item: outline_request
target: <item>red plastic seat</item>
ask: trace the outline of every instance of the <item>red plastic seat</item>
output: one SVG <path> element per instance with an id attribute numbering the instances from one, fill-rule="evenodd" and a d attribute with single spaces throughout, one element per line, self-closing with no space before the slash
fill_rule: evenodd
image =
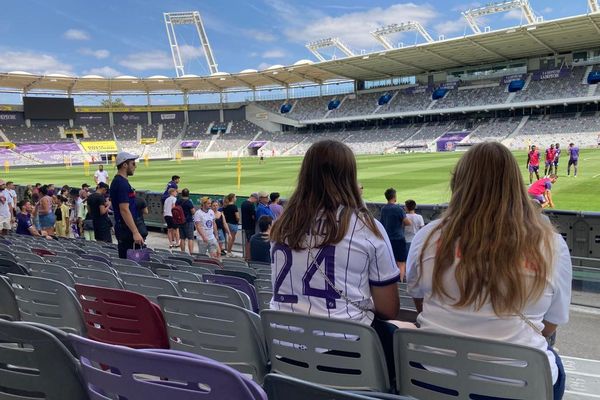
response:
<path id="1" fill-rule="evenodd" d="M 32 247 L 31 252 L 37 255 L 42 257 L 47 256 L 52 256 L 56 255 L 56 253 L 50 250 L 41 248 L 33 248 Z"/>
<path id="2" fill-rule="evenodd" d="M 110 344 L 119 345 L 135 348 L 157 348 L 168 349 L 169 345 L 164 318 L 159 307 L 140 294 L 131 291 L 76 284 L 75 288 L 82 306 L 85 321 L 90 339 Z"/>

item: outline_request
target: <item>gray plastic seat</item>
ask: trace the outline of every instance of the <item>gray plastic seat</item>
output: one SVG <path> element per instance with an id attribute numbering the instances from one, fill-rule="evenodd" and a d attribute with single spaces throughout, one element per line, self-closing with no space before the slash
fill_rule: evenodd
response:
<path id="1" fill-rule="evenodd" d="M 111 263 L 113 267 L 120 266 L 141 266 L 140 264 L 135 261 L 127 259 L 122 259 L 115 257 L 111 257 Z"/>
<path id="2" fill-rule="evenodd" d="M 257 291 L 257 294 L 259 305 L 260 310 L 266 310 L 270 309 L 270 303 L 274 294 L 270 291 Z"/>
<path id="3" fill-rule="evenodd" d="M 75 267 L 79 266 L 75 260 L 80 261 L 79 257 L 75 258 L 75 259 L 59 256 L 47 256 L 43 258 L 48 262 L 55 264 L 57 264 L 66 268 Z"/>
<path id="4" fill-rule="evenodd" d="M 88 268 L 71 268 L 70 270 L 73 275 L 74 283 L 117 289 L 123 289 L 123 286 L 120 280 L 113 274 L 109 272 Z"/>
<path id="5" fill-rule="evenodd" d="M 390 383 L 382 345 L 375 331 L 372 327 L 352 321 L 269 310 L 260 312 L 273 372 L 288 375 L 304 380 L 344 390 L 366 390 L 384 392 L 390 392 Z"/>
<path id="6" fill-rule="evenodd" d="M 18 262 L 25 264 L 29 263 L 30 262 L 44 262 L 43 258 L 37 255 L 30 252 L 13 252 L 14 257 L 16 258 Z"/>
<path id="7" fill-rule="evenodd" d="M 194 353 L 205 356 L 228 365 L 243 373 L 252 375 L 255 382 L 262 383 L 264 376 L 267 372 L 267 357 L 260 317 L 249 310 L 237 306 L 209 301 L 167 296 L 158 296 L 158 302 L 165 318 L 171 349 Z"/>
<path id="8" fill-rule="evenodd" d="M 239 258 L 223 258 L 222 257 L 221 262 L 225 268 L 228 266 L 240 267 L 244 267 L 249 268 L 249 266 L 247 262 L 243 259 Z"/>
<path id="9" fill-rule="evenodd" d="M 429 332 L 411 329 L 399 329 L 394 334 L 394 354 L 398 392 L 403 395 L 437 400 L 448 399 L 471 399 L 478 395 L 501 398 L 529 399 L 533 400 L 552 399 L 553 389 L 551 371 L 546 353 L 534 348 L 497 341 Z M 447 389 L 450 394 L 439 393 L 424 387 L 423 383 Z M 436 369 L 428 369 L 427 365 L 434 365 Z M 516 363 L 510 366 L 509 359 Z"/>
<path id="10" fill-rule="evenodd" d="M 127 274 L 120 274 L 125 289 L 131 291 L 138 293 L 143 295 L 151 301 L 155 303 L 157 302 L 157 297 L 161 295 L 180 296 L 179 292 L 174 284 L 170 280 L 155 277 Z"/>
<path id="11" fill-rule="evenodd" d="M 188 266 L 192 265 L 192 261 L 174 257 L 169 257 L 165 259 L 164 258 L 164 262 L 169 265 L 178 267 L 181 266 Z"/>
<path id="12" fill-rule="evenodd" d="M 400 305 L 401 309 L 411 310 L 415 310 L 416 312 L 416 306 L 415 306 L 413 298 L 407 295 L 400 295 L 399 297 L 400 301 Z"/>
<path id="13" fill-rule="evenodd" d="M 75 282 L 72 275 L 66 268 L 61 266 L 57 264 L 47 263 L 29 263 L 29 270 L 31 275 L 34 276 L 48 279 L 52 279 L 60 282 L 64 284 L 69 287 L 74 288 Z"/>
<path id="14" fill-rule="evenodd" d="M 201 274 L 200 276 L 192 272 L 182 271 L 178 270 L 164 269 L 156 269 L 156 273 L 158 277 L 170 280 L 176 282 L 183 281 L 181 280 L 189 281 L 193 281 L 202 282 Z"/>
<path id="15" fill-rule="evenodd" d="M 257 279 L 254 281 L 254 285 L 257 291 L 272 291 L 273 289 L 273 285 L 271 281 L 269 280 L 261 279 Z"/>
<path id="16" fill-rule="evenodd" d="M 256 277 L 245 272 L 233 270 L 225 269 L 216 269 L 214 273 L 214 274 L 219 275 L 223 275 L 230 276 L 243 279 L 244 280 L 250 285 L 254 285 L 254 280 L 255 282 Z"/>
<path id="17" fill-rule="evenodd" d="M 185 266 L 180 266 L 179 265 L 178 270 L 190 272 L 201 275 L 206 274 L 210 274 L 214 273 L 214 269 L 210 269 L 202 267 L 196 266 L 189 266 L 183 267 Z"/>
<path id="18" fill-rule="evenodd" d="M 127 274 L 131 274 L 138 275 L 155 277 L 156 276 L 149 268 L 138 266 L 134 266 L 114 265 L 113 263 L 113 270 L 114 268 L 117 272 L 119 276 L 124 273 Z"/>
<path id="19" fill-rule="evenodd" d="M 18 307 L 12 287 L 9 278 L 5 276 L 0 276 L 0 319 L 15 321 L 20 320 L 20 315 Z"/>
<path id="20" fill-rule="evenodd" d="M 64 345 L 48 331 L 22 323 L 0 321 L 0 355 L 0 363 L 3 367 L 0 376 L 0 399 L 18 399 L 22 400 L 33 399 L 62 400 L 85 400 L 89 398 L 80 374 L 78 362 Z"/>
<path id="21" fill-rule="evenodd" d="M 77 263 L 76 267 L 92 269 L 94 269 L 114 274 L 114 270 L 107 264 L 101 261 L 95 260 L 85 259 L 81 258 L 83 259 L 77 259 L 76 262 Z"/>
<path id="22" fill-rule="evenodd" d="M 243 272 L 254 277 L 256 277 L 256 271 L 253 269 L 246 266 L 238 265 L 232 265 L 224 264 L 224 270 L 234 271 Z"/>
<path id="23" fill-rule="evenodd" d="M 22 320 L 49 325 L 71 333 L 85 336 L 86 331 L 80 304 L 75 294 L 69 287 L 58 281 L 42 278 L 9 274 Z"/>
<path id="24" fill-rule="evenodd" d="M 218 302 L 229 304 L 244 308 L 250 310 L 252 310 L 250 299 L 247 295 L 231 287 L 223 285 L 200 282 L 181 281 L 177 284 L 182 297 Z"/>
<path id="25" fill-rule="evenodd" d="M 256 277 L 257 275 L 257 279 L 267 280 L 271 280 L 272 278 L 271 272 L 265 273 L 267 272 L 257 272 Z"/>

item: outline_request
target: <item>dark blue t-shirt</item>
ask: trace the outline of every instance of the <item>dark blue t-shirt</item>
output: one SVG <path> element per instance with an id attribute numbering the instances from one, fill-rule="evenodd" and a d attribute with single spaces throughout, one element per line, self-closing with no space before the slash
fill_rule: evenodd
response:
<path id="1" fill-rule="evenodd" d="M 135 192 L 127 180 L 120 175 L 116 175 L 114 179 L 112 180 L 110 188 L 111 200 L 113 207 L 115 223 L 118 224 L 126 225 L 122 218 L 119 205 L 123 203 L 129 203 L 129 209 L 134 219 L 138 218 L 138 214 L 136 204 L 136 197 Z"/>
<path id="2" fill-rule="evenodd" d="M 181 206 L 183 210 L 185 217 L 186 222 L 193 222 L 193 216 L 192 209 L 194 209 L 194 205 L 190 199 L 185 200 L 181 199 L 178 199 L 176 203 L 176 204 Z"/>
<path id="3" fill-rule="evenodd" d="M 270 245 L 269 236 L 261 233 L 257 233 L 252 236 L 250 240 L 250 249 L 251 261 L 267 263 L 271 263 L 270 252 Z"/>
<path id="4" fill-rule="evenodd" d="M 397 204 L 387 204 L 382 207 L 380 220 L 386 231 L 388 235 L 390 240 L 399 240 L 404 239 L 404 228 L 403 221 L 406 217 L 405 213 L 401 206 Z"/>
<path id="5" fill-rule="evenodd" d="M 17 225 L 16 232 L 17 234 L 28 235 L 32 235 L 29 229 L 33 226 L 30 214 L 21 213 L 17 215 Z"/>
<path id="6" fill-rule="evenodd" d="M 162 196 L 160 200 L 164 203 L 165 200 L 170 196 L 169 191 L 171 188 L 178 189 L 178 185 L 174 181 L 170 181 L 167 185 L 165 191 Z"/>

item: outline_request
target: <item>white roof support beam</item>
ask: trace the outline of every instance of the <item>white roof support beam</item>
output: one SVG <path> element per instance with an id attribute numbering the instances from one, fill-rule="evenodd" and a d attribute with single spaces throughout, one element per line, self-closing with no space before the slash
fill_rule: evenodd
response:
<path id="1" fill-rule="evenodd" d="M 377 29 L 377 30 L 370 32 L 372 36 L 382 44 L 385 49 L 390 50 L 394 49 L 394 47 L 387 38 L 387 36 L 395 33 L 399 33 L 411 31 L 414 31 L 418 33 L 424 38 L 426 42 L 431 43 L 434 41 L 430 35 L 420 23 L 415 21 L 408 21 L 397 24 L 391 24 Z"/>
<path id="2" fill-rule="evenodd" d="M 553 48 L 548 45 L 534 35 L 529 29 L 525 29 L 525 33 L 532 39 L 537 43 L 545 48 L 554 54 L 555 54 L 559 53 Z"/>
<path id="3" fill-rule="evenodd" d="M 320 61 L 328 61 L 319 53 L 318 49 L 329 48 L 334 47 L 338 49 L 348 57 L 356 56 L 345 44 L 341 42 L 339 38 L 326 38 L 311 42 L 306 44 L 306 48 Z"/>
<path id="4" fill-rule="evenodd" d="M 588 5 L 591 13 L 596 13 L 600 11 L 600 7 L 598 3 L 598 0 L 588 0 Z"/>
<path id="5" fill-rule="evenodd" d="M 477 23 L 477 18 L 493 14 L 509 11 L 515 9 L 521 9 L 522 12 L 528 24 L 533 24 L 542 20 L 542 17 L 536 17 L 530 5 L 528 0 L 510 0 L 502 2 L 494 3 L 486 6 L 467 10 L 462 14 L 475 34 L 482 32 Z M 592 2 L 597 0 L 588 0 Z"/>
<path id="6" fill-rule="evenodd" d="M 476 46 L 487 52 L 505 60 L 509 61 L 509 58 L 497 52 L 492 50 L 481 44 L 477 42 L 470 37 L 466 37 L 467 40 Z"/>

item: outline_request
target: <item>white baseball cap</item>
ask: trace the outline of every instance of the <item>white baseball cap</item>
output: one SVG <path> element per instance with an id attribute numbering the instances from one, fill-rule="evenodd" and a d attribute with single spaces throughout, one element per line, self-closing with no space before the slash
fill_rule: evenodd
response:
<path id="1" fill-rule="evenodd" d="M 131 153 L 125 152 L 121 152 L 117 154 L 116 161 L 116 165 L 118 166 L 127 161 L 132 160 L 136 160 L 140 157 L 139 156 Z"/>

